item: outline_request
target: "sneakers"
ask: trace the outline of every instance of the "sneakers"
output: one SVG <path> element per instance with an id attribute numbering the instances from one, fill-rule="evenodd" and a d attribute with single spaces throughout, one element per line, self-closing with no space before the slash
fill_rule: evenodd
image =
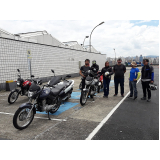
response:
<path id="1" fill-rule="evenodd" d="M 138 97 L 137 96 L 132 99 L 134 100 Z"/>
<path id="2" fill-rule="evenodd" d="M 150 102 L 151 100 L 152 99 L 148 99 L 147 102 Z"/>
<path id="3" fill-rule="evenodd" d="M 108 96 L 103 96 L 103 98 L 108 98 Z"/>
<path id="4" fill-rule="evenodd" d="M 115 96 L 117 96 L 117 94 L 112 95 Z"/>
<path id="5" fill-rule="evenodd" d="M 142 97 L 141 100 L 146 100 L 146 97 Z"/>
<path id="6" fill-rule="evenodd" d="M 134 96 L 130 95 L 126 98 L 130 98 Z"/>
<path id="7" fill-rule="evenodd" d="M 124 93 L 123 95 L 120 96 L 123 97 L 124 97 Z"/>

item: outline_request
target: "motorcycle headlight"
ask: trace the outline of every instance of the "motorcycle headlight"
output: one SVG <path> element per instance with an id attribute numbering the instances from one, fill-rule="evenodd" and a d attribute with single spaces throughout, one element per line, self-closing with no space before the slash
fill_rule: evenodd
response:
<path id="1" fill-rule="evenodd" d="M 29 90 L 28 94 L 28 97 L 31 98 L 34 94 L 34 92 L 30 92 Z"/>
<path id="2" fill-rule="evenodd" d="M 85 84 L 88 85 L 92 82 L 90 81 L 85 80 Z"/>
<path id="3" fill-rule="evenodd" d="M 17 81 L 17 85 L 19 86 L 20 85 L 20 81 Z"/>

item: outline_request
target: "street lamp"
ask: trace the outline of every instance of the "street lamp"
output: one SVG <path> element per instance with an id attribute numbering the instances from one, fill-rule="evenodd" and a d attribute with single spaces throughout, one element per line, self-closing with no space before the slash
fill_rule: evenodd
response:
<path id="1" fill-rule="evenodd" d="M 83 42 L 83 46 L 84 48 L 84 43 L 86 38 L 89 38 L 89 36 L 86 36 Z"/>
<path id="2" fill-rule="evenodd" d="M 102 22 L 95 27 L 94 28 L 91 33 L 90 36 L 90 46 L 89 44 L 90 48 L 90 53 L 91 51 L 91 36 L 94 29 L 100 25 L 101 25 L 105 22 Z"/>
<path id="3" fill-rule="evenodd" d="M 116 63 L 116 55 L 115 48 L 113 48 L 113 49 L 115 53 L 115 65 Z"/>

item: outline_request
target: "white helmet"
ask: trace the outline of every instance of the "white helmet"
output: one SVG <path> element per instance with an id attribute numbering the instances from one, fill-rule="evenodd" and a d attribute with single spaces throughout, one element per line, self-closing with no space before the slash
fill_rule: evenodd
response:
<path id="1" fill-rule="evenodd" d="M 109 75 L 109 72 L 105 72 L 105 76 Z"/>
<path id="2" fill-rule="evenodd" d="M 155 84 L 150 83 L 149 86 L 151 87 L 148 89 L 153 90 L 157 90 L 157 85 Z"/>

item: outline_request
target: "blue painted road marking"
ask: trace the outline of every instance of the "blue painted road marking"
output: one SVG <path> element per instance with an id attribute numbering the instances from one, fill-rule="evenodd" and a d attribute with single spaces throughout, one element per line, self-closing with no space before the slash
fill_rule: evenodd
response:
<path id="1" fill-rule="evenodd" d="M 51 115 L 58 115 L 71 108 L 77 105 L 78 104 L 80 103 L 65 102 L 63 103 L 65 104 L 61 104 L 61 105 L 57 112 Z M 48 114 L 45 112 L 38 112 L 38 111 L 35 113 L 42 114 Z"/>

